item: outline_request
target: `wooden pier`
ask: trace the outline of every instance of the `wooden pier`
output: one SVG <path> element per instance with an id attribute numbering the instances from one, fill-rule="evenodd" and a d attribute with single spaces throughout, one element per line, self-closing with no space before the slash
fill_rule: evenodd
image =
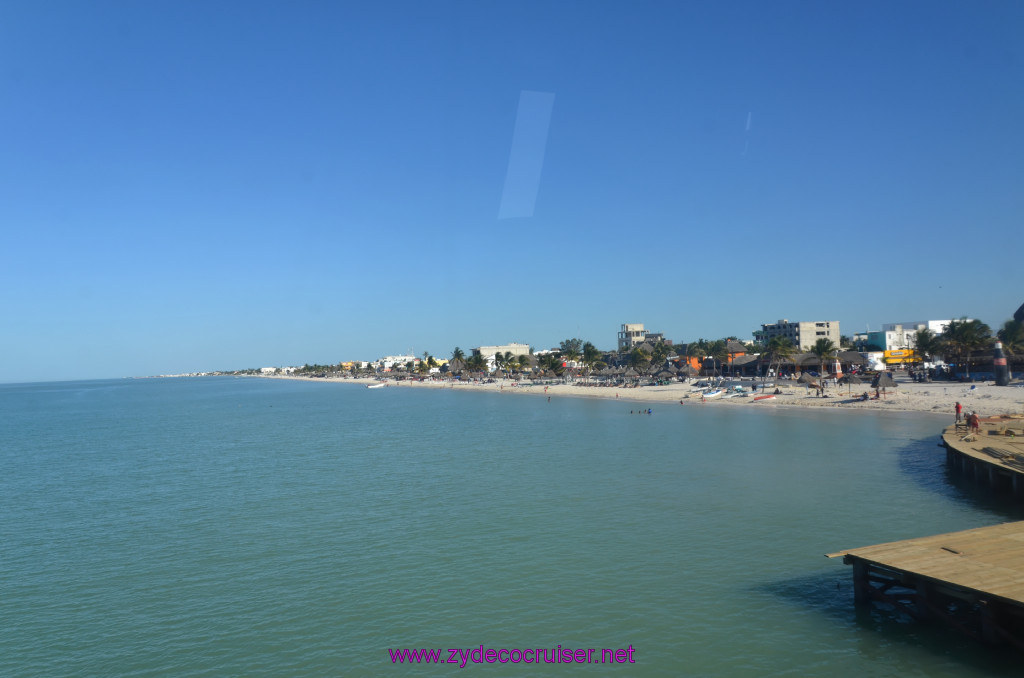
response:
<path id="1" fill-rule="evenodd" d="M 846 550 L 826 555 L 831 558 L 842 556 L 845 563 L 853 566 L 855 603 L 862 604 L 878 601 L 919 620 L 939 620 L 974 638 L 990 644 L 1010 643 L 1024 652 L 1024 521 Z M 971 433 L 964 422 L 949 426 L 942 432 L 942 444 L 945 448 L 949 467 L 996 491 L 1006 491 L 1024 500 L 1024 414 L 981 419 L 979 431 Z"/>
<path id="2" fill-rule="evenodd" d="M 1024 521 L 852 549 L 829 554 L 830 558 L 843 556 L 844 563 L 853 565 L 855 601 L 861 605 L 876 600 L 919 620 L 940 620 L 981 641 L 993 644 L 1009 643 L 1024 651 Z"/>
<path id="3" fill-rule="evenodd" d="M 947 427 L 942 434 L 942 444 L 947 450 L 947 462 L 950 468 L 989 486 L 994 490 L 1011 492 L 1017 498 L 1024 499 L 1024 418 L 1020 415 L 987 418 L 980 421 L 980 431 L 972 434 L 968 430 L 966 424 L 957 424 Z"/>

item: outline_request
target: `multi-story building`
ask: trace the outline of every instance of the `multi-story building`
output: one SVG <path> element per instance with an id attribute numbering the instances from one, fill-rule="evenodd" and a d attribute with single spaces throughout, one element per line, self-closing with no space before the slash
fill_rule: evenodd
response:
<path id="1" fill-rule="evenodd" d="M 840 324 L 838 320 L 832 321 L 792 322 L 786 319 L 781 319 L 775 324 L 762 324 L 761 329 L 753 332 L 754 339 L 758 343 L 763 345 L 775 337 L 784 337 L 789 339 L 800 351 L 805 352 L 810 350 L 818 340 L 824 338 L 829 339 L 838 347 L 840 343 Z"/>
<path id="2" fill-rule="evenodd" d="M 673 346 L 673 341 L 665 337 L 664 333 L 658 332 L 650 332 L 644 329 L 644 323 L 629 323 L 622 324 L 618 336 L 618 352 L 630 351 L 634 348 L 646 343 L 652 347 L 659 344 L 663 344 L 667 346 Z"/>
<path id="3" fill-rule="evenodd" d="M 648 334 L 644 327 L 644 323 L 628 323 L 622 324 L 618 336 L 618 348 L 619 352 L 631 350 L 644 342 Z"/>
<path id="4" fill-rule="evenodd" d="M 384 371 L 389 371 L 395 367 L 403 367 L 410 362 L 417 363 L 420 359 L 412 355 L 398 355 L 396 356 L 386 356 L 381 358 L 373 363 L 373 366 Z"/>
<path id="5" fill-rule="evenodd" d="M 530 355 L 530 346 L 526 344 L 512 343 L 505 345 L 482 346 L 471 349 L 473 355 L 482 355 L 487 362 L 488 370 L 492 371 L 497 368 L 495 357 L 496 354 L 504 355 L 509 352 L 515 357 L 526 355 Z"/>
<path id="6" fill-rule="evenodd" d="M 472 355 L 481 355 L 487 358 L 493 358 L 495 354 L 501 354 L 510 353 L 514 356 L 526 355 L 530 355 L 530 346 L 526 344 L 515 343 L 511 343 L 506 345 L 482 346 L 472 349 Z"/>
<path id="7" fill-rule="evenodd" d="M 896 350 L 913 350 L 916 345 L 916 329 L 905 327 L 899 324 L 889 324 L 882 327 L 887 328 L 879 331 L 870 331 L 865 334 L 865 343 L 868 348 L 873 347 L 877 350 L 887 351 Z"/>
<path id="8" fill-rule="evenodd" d="M 939 334 L 943 333 L 951 321 L 949 320 L 928 320 L 924 321 L 914 321 L 882 324 L 881 331 L 895 331 L 902 330 L 908 332 L 915 332 L 919 330 L 927 329 L 931 331 L 935 334 Z"/>
<path id="9" fill-rule="evenodd" d="M 901 350 L 913 350 L 916 346 L 917 332 L 926 329 L 937 335 L 941 334 L 946 330 L 951 320 L 926 320 L 897 323 L 889 323 L 883 324 L 880 331 L 869 331 L 861 336 L 866 345 L 876 347 L 880 350 L 886 351 Z"/>

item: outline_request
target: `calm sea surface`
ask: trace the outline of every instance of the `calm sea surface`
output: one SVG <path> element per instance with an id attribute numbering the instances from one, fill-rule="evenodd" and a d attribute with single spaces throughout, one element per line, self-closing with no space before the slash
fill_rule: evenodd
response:
<path id="1" fill-rule="evenodd" d="M 630 415 L 631 403 L 543 397 L 252 379 L 206 378 L 0 385 L 0 676 L 189 675 L 464 675 L 945 676 L 1019 675 L 1020 655 L 991 651 L 944 630 L 853 608 L 850 568 L 822 554 L 845 548 L 1005 522 L 1024 515 L 947 476 L 937 434 L 944 419 L 886 413 L 768 411 L 747 407 L 653 405 L 653 415 Z M 634 648 L 635 664 L 576 666 L 549 664 L 392 665 L 388 648 L 477 648 Z"/>

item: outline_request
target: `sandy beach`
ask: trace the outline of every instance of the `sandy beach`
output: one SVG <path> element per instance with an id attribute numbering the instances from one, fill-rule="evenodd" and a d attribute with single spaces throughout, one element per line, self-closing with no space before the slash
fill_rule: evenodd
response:
<path id="1" fill-rule="evenodd" d="M 817 397 L 815 390 L 793 382 L 781 381 L 778 386 L 781 393 L 774 398 L 755 400 L 749 394 L 745 397 L 703 399 L 693 383 L 678 383 L 660 386 L 620 387 L 588 385 L 581 381 L 574 384 L 555 383 L 546 385 L 497 379 L 492 384 L 457 380 L 385 381 L 363 378 L 330 379 L 276 376 L 268 378 L 301 379 L 342 383 L 386 384 L 388 388 L 444 388 L 465 391 L 493 392 L 511 396 L 521 395 L 549 397 L 583 397 L 613 399 L 643 403 L 671 403 L 675 406 L 785 408 L 795 407 L 812 408 L 828 407 L 855 410 L 880 410 L 948 414 L 953 421 L 955 402 L 961 402 L 964 413 L 975 411 L 981 417 L 1017 414 L 1024 414 L 1024 386 L 999 387 L 990 382 L 967 383 L 949 382 L 918 383 L 897 379 L 898 387 L 888 389 L 881 399 L 864 401 L 854 399 L 867 391 L 872 397 L 875 391 L 867 385 L 826 387 L 826 397 Z M 773 394 L 775 389 L 770 389 L 764 393 Z"/>

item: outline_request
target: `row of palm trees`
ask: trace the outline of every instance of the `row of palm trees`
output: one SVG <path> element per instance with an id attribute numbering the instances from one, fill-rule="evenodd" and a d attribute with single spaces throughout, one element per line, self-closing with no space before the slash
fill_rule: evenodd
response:
<path id="1" fill-rule="evenodd" d="M 493 356 L 495 367 L 509 377 L 515 372 L 524 372 L 536 368 L 561 376 L 571 363 L 582 366 L 582 374 L 589 375 L 607 365 L 603 360 L 604 354 L 593 343 L 576 338 L 571 338 L 561 342 L 559 351 L 536 356 L 530 355 L 515 355 L 510 352 L 497 353 Z M 488 358 L 480 354 L 474 354 L 467 357 L 464 351 L 459 346 L 453 349 L 450 371 L 457 373 L 464 371 L 475 372 L 485 372 L 488 365 Z"/>
<path id="2" fill-rule="evenodd" d="M 968 377 L 973 353 L 992 348 L 996 339 L 1002 342 L 1004 352 L 1012 359 L 1024 359 L 1024 323 L 1017 320 L 1007 320 L 993 338 L 991 327 L 981 321 L 962 318 L 950 322 L 945 331 L 938 335 L 927 329 L 918 331 L 916 338 L 916 351 L 926 360 L 939 356 L 954 357 L 957 365 L 964 365 Z"/>
<path id="3" fill-rule="evenodd" d="M 588 376 L 607 366 L 603 353 L 592 343 L 575 337 L 561 341 L 557 351 L 538 356 L 513 354 L 509 352 L 493 356 L 496 367 L 508 377 L 517 372 L 527 372 L 535 367 L 561 377 L 566 370 Z M 942 334 L 937 335 L 929 330 L 917 331 L 917 353 L 927 360 L 940 356 L 955 357 L 957 363 L 966 365 L 968 370 L 972 353 L 992 347 L 994 340 L 990 326 L 980 321 L 963 318 L 952 321 Z M 702 362 L 710 358 L 715 374 L 731 357 L 727 339 L 707 340 L 702 338 L 686 345 L 685 356 Z M 768 364 L 766 373 L 775 373 L 799 351 L 789 338 L 773 337 L 760 349 L 762 364 Z M 638 373 L 644 373 L 652 365 L 661 365 L 672 353 L 672 347 L 659 342 L 649 352 L 637 346 L 625 358 L 625 362 Z M 1010 319 L 996 334 L 1009 356 L 1024 358 L 1024 323 Z M 464 371 L 483 374 L 488 368 L 488 357 L 477 354 L 467 356 L 461 348 L 455 347 L 451 355 L 450 371 L 457 373 Z M 810 350 L 818 359 L 823 368 L 829 361 L 837 359 L 840 348 L 831 339 L 819 338 Z M 416 368 L 424 374 L 438 362 L 425 352 L 424 359 Z M 325 368 L 318 365 L 314 369 Z"/>

